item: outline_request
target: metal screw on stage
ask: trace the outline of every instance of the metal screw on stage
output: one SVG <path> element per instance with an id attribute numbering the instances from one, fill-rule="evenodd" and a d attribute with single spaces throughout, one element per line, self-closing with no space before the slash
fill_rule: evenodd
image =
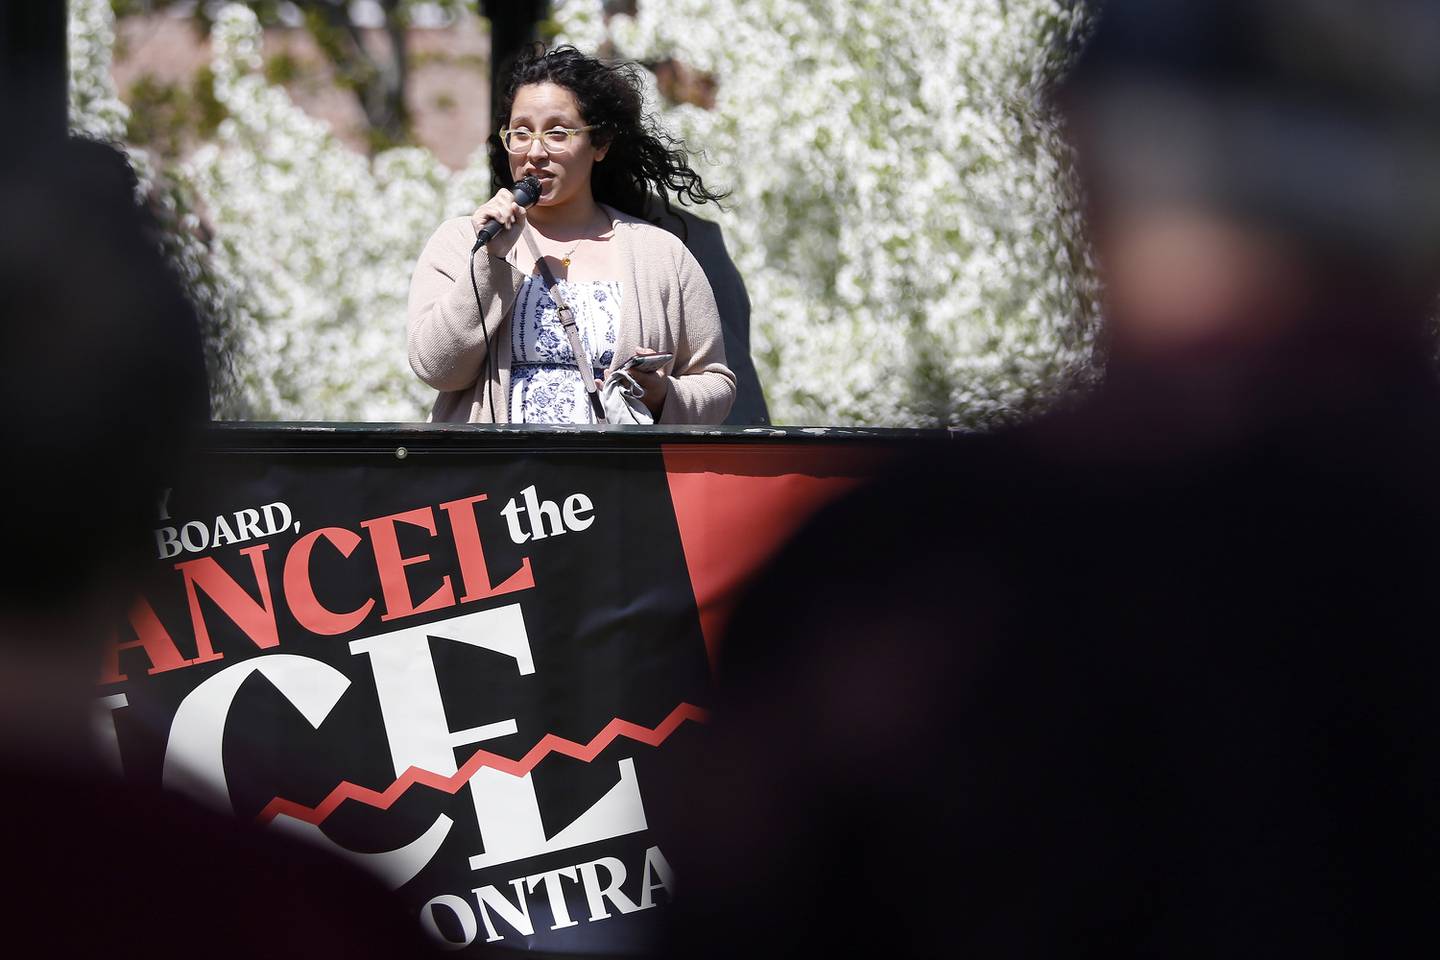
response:
<path id="1" fill-rule="evenodd" d="M 401 446 L 396 448 L 395 453 L 396 460 L 402 460 L 406 459 L 408 455 L 407 447 Z"/>

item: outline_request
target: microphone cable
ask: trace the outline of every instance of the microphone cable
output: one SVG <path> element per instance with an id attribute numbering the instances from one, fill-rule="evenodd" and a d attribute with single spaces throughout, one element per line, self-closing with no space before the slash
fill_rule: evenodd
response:
<path id="1" fill-rule="evenodd" d="M 483 225 L 477 232 L 477 238 L 468 258 L 469 272 L 485 345 L 485 364 L 481 374 L 485 377 L 487 403 L 494 422 L 499 423 L 493 399 L 493 378 L 489 376 L 493 360 L 488 330 L 485 320 L 483 304 L 480 295 L 474 269 L 474 257 L 489 240 L 499 233 L 499 228 L 486 237 Z M 532 173 L 511 186 L 511 191 L 517 203 L 523 208 L 531 206 L 538 200 L 541 190 L 541 183 Z"/>
<path id="2" fill-rule="evenodd" d="M 498 423 L 496 411 L 493 401 L 493 381 L 489 375 L 492 361 L 492 356 L 487 326 L 485 320 L 483 308 L 474 269 L 474 258 L 480 248 L 478 244 L 472 251 L 469 257 L 469 272 L 481 325 L 485 346 L 485 364 L 481 374 L 485 377 L 487 401 L 493 420 Z"/>

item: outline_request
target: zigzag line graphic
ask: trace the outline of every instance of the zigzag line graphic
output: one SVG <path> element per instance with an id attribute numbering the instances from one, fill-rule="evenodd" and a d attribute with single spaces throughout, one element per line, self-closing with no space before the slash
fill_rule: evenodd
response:
<path id="1" fill-rule="evenodd" d="M 454 775 L 446 776 L 412 765 L 382 793 L 344 780 L 313 808 L 278 796 L 269 802 L 256 818 L 258 823 L 265 825 L 281 814 L 319 826 L 345 801 L 352 800 L 383 810 L 388 809 L 413 786 L 419 785 L 454 795 L 480 769 L 489 767 L 518 778 L 526 775 L 551 753 L 559 753 L 588 763 L 592 761 L 617 738 L 622 736 L 657 748 L 686 720 L 706 723 L 709 714 L 703 709 L 683 701 L 654 730 L 616 717 L 586 745 L 547 733 L 522 759 L 514 760 L 478 749 Z"/>

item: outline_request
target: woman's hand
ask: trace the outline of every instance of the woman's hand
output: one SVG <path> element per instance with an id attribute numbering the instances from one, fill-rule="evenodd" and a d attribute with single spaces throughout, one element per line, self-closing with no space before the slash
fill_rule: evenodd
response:
<path id="1" fill-rule="evenodd" d="M 628 373 L 645 391 L 642 402 L 657 420 L 667 396 L 669 387 L 669 378 L 663 369 L 649 373 L 633 369 Z M 636 349 L 636 355 L 642 356 L 657 353 L 654 349 L 641 347 Z"/>
<path id="2" fill-rule="evenodd" d="M 487 243 L 486 248 L 492 256 L 504 258 L 517 240 L 526 218 L 525 208 L 515 201 L 514 194 L 507 188 L 502 188 L 496 195 L 475 210 L 471 218 L 477 234 L 487 222 L 497 221 L 504 225 L 504 229 Z"/>

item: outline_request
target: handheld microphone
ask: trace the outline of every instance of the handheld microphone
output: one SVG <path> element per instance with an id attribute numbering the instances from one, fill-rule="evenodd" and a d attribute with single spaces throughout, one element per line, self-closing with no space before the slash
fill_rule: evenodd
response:
<path id="1" fill-rule="evenodd" d="M 510 188 L 516 202 L 522 207 L 529 207 L 537 201 L 541 192 L 541 184 L 535 175 L 528 175 Z M 478 233 L 476 242 L 472 250 L 472 254 L 477 251 L 506 227 L 501 221 L 493 220 L 486 223 Z"/>

